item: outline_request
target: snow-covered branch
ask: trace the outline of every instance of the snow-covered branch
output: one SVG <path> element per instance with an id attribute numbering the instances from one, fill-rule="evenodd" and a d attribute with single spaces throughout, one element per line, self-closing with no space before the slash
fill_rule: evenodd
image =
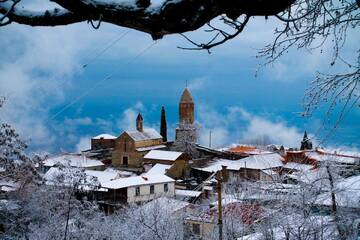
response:
<path id="1" fill-rule="evenodd" d="M 167 34 L 182 33 L 189 31 L 196 30 L 216 17 L 224 14 L 229 18 L 235 20 L 241 15 L 254 16 L 268 16 L 277 14 L 284 10 L 292 4 L 295 0 L 273 0 L 269 1 L 255 0 L 226 0 L 200 0 L 196 1 L 184 0 L 131 0 L 116 1 L 98 0 L 52 0 L 64 9 L 56 9 L 43 12 L 34 12 L 21 9 L 13 6 L 13 1 L 7 0 L 0 2 L 0 13 L 4 15 L 6 14 L 9 21 L 34 26 L 49 26 L 64 25 L 84 21 L 99 20 L 101 15 L 101 21 L 111 23 L 116 25 L 134 29 L 151 34 L 154 39 L 158 39 Z"/>

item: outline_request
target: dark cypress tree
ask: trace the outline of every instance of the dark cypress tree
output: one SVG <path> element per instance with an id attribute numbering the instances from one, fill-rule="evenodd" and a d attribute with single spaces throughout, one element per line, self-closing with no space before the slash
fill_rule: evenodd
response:
<path id="1" fill-rule="evenodd" d="M 161 121 L 160 130 L 160 134 L 163 138 L 163 142 L 167 142 L 167 126 L 166 119 L 165 110 L 164 106 L 162 106 L 161 113 Z"/>

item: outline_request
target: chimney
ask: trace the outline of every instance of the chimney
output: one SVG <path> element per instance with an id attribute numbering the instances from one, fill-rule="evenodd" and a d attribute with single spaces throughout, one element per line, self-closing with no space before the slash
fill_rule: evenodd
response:
<path id="1" fill-rule="evenodd" d="M 139 113 L 136 119 L 136 127 L 137 131 L 142 132 L 143 132 L 143 118 L 141 114 Z"/>

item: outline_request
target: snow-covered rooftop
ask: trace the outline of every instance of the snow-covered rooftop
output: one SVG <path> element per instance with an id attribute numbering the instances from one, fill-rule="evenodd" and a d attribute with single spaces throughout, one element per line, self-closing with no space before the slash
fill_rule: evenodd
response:
<path id="1" fill-rule="evenodd" d="M 293 169 L 299 171 L 307 171 L 315 167 L 312 165 L 306 164 L 302 164 L 293 162 L 289 162 L 287 163 L 282 167 L 288 169 Z"/>
<path id="2" fill-rule="evenodd" d="M 226 166 L 228 170 L 239 170 L 238 166 L 237 166 L 239 162 L 238 161 L 240 160 L 235 160 L 219 159 L 209 164 L 208 166 L 204 167 L 198 167 L 194 168 L 196 169 L 207 172 L 216 172 L 222 169 L 222 166 Z"/>
<path id="3" fill-rule="evenodd" d="M 144 174 L 149 175 L 165 174 L 167 169 L 168 169 L 172 166 L 171 165 L 163 164 L 156 164 L 146 173 Z"/>
<path id="4" fill-rule="evenodd" d="M 119 177 L 119 173 L 115 171 L 102 171 L 90 170 L 86 170 L 85 173 L 86 175 L 95 177 L 98 180 L 100 184 L 102 184 L 115 179 Z"/>
<path id="5" fill-rule="evenodd" d="M 114 136 L 109 134 L 101 134 L 92 138 L 93 139 L 115 139 L 118 138 Z"/>
<path id="6" fill-rule="evenodd" d="M 334 154 L 316 151 L 307 151 L 309 152 L 305 152 L 305 155 L 310 158 L 314 159 L 320 162 L 327 161 L 331 161 L 339 163 L 350 164 L 355 164 L 360 162 L 360 158 L 358 157 L 348 156 L 336 154 Z"/>
<path id="7" fill-rule="evenodd" d="M 109 174 L 110 175 L 99 173 L 93 173 L 96 172 L 102 172 L 100 171 L 85 171 L 81 169 L 73 168 L 65 168 L 51 167 L 46 173 L 43 177 L 47 185 L 65 186 L 69 186 L 78 185 L 78 188 L 84 190 L 88 190 L 107 191 L 107 189 L 100 188 L 102 181 L 110 180 L 114 176 Z"/>
<path id="8" fill-rule="evenodd" d="M 163 160 L 174 161 L 178 159 L 183 153 L 181 152 L 171 151 L 155 150 L 151 150 L 151 151 L 147 153 L 144 157 L 144 159 L 148 159 Z"/>
<path id="9" fill-rule="evenodd" d="M 164 145 L 156 145 L 154 146 L 145 147 L 137 148 L 135 149 L 140 152 L 145 151 L 153 150 L 158 149 L 166 148 L 166 146 Z"/>
<path id="10" fill-rule="evenodd" d="M 102 186 L 109 189 L 117 189 L 129 187 L 133 186 L 148 185 L 152 184 L 165 183 L 174 182 L 175 180 L 165 175 L 161 174 L 156 174 L 158 175 L 147 175 L 132 177 L 124 178 L 111 181 L 108 182 L 103 184 Z"/>
<path id="11" fill-rule="evenodd" d="M 177 196 L 188 197 L 199 197 L 201 195 L 201 191 L 197 191 L 187 190 L 176 189 L 175 191 L 175 195 Z"/>
<path id="12" fill-rule="evenodd" d="M 255 169 L 266 169 L 279 167 L 283 166 L 283 157 L 276 153 L 271 153 L 273 154 L 261 154 L 252 156 L 245 158 L 239 160 L 245 164 L 244 168 Z"/>
<path id="13" fill-rule="evenodd" d="M 273 153 L 271 154 L 264 154 L 256 155 L 248 157 L 238 160 L 234 160 L 220 159 L 212 163 L 205 167 L 200 168 L 196 168 L 196 169 L 207 172 L 216 172 L 220 170 L 221 170 L 222 166 L 226 166 L 228 170 L 240 170 L 241 168 L 254 169 L 269 169 L 283 166 L 283 161 L 282 163 L 283 158 L 278 154 L 277 153 Z"/>
<path id="14" fill-rule="evenodd" d="M 162 137 L 156 130 L 152 128 L 147 128 L 149 129 L 144 129 L 143 132 L 137 131 L 138 130 L 132 131 L 126 131 L 127 134 L 135 141 L 153 140 L 154 139 L 161 139 Z"/>
<path id="15" fill-rule="evenodd" d="M 43 161 L 43 165 L 48 167 L 52 167 L 58 165 L 63 165 L 67 166 L 68 165 L 72 167 L 78 167 L 82 168 L 93 167 L 102 166 L 104 165 L 101 161 L 93 159 L 91 159 L 83 155 L 79 154 L 62 154 L 62 155 L 51 157 L 48 158 Z"/>

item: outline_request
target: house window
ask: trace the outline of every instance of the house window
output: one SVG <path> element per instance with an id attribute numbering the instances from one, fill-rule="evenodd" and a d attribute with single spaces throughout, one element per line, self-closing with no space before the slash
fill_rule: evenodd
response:
<path id="1" fill-rule="evenodd" d="M 125 137 L 124 142 L 124 152 L 128 151 L 127 150 L 127 139 Z"/>
<path id="2" fill-rule="evenodd" d="M 168 192 L 168 184 L 166 182 L 164 185 L 164 192 Z"/>
<path id="3" fill-rule="evenodd" d="M 154 194 L 154 185 L 150 185 L 150 194 Z"/>
<path id="4" fill-rule="evenodd" d="M 193 234 L 198 235 L 200 235 L 200 224 L 194 223 L 192 225 L 192 230 Z"/>
<path id="5" fill-rule="evenodd" d="M 136 187 L 135 192 L 135 196 L 140 196 L 140 187 Z"/>

